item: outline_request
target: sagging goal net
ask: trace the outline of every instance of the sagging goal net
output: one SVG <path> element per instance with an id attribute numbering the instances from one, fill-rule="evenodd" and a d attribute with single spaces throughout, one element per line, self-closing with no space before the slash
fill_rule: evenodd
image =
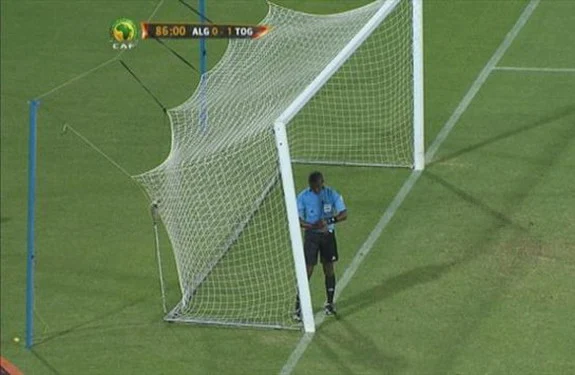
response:
<path id="1" fill-rule="evenodd" d="M 272 28 L 268 34 L 258 40 L 232 40 L 220 62 L 203 78 L 205 91 L 198 90 L 182 105 L 168 111 L 172 129 L 171 153 L 159 167 L 134 177 L 158 204 L 159 214 L 169 236 L 176 262 L 182 299 L 164 319 L 172 321 L 288 328 L 298 326 L 291 320 L 297 289 L 282 184 L 279 177 L 278 156 L 273 131 L 274 122 L 350 43 L 385 8 L 385 15 L 379 19 L 375 29 L 353 54 L 287 126 L 292 157 L 300 161 L 376 165 L 413 166 L 413 107 L 412 0 L 380 0 L 351 11 L 330 15 L 310 15 L 270 4 L 269 13 L 262 23 Z"/>

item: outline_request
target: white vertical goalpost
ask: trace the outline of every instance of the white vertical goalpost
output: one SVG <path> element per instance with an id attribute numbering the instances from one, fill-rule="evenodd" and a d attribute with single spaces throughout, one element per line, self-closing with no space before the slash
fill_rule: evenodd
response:
<path id="1" fill-rule="evenodd" d="M 296 269 L 297 284 L 301 301 L 302 315 L 305 332 L 314 332 L 315 328 L 304 255 L 302 238 L 297 208 L 291 157 L 290 158 L 286 125 L 324 85 L 330 78 L 352 55 L 397 5 L 402 0 L 388 0 L 355 36 L 325 68 L 316 78 L 284 111 L 275 122 L 274 131 L 279 158 L 279 163 L 288 217 L 291 242 Z M 413 64 L 413 99 L 414 103 L 413 124 L 413 169 L 418 170 L 424 170 L 424 138 L 423 68 L 423 39 L 422 16 L 422 0 L 412 0 Z"/>
<path id="2" fill-rule="evenodd" d="M 414 102 L 413 131 L 414 135 L 413 140 L 414 144 L 413 148 L 414 152 L 414 163 L 413 168 L 416 170 L 423 170 L 425 166 L 424 137 L 424 76 L 423 53 L 423 17 L 422 0 L 413 0 L 412 12 L 413 54 L 413 98 Z"/>
<path id="3" fill-rule="evenodd" d="M 172 146 L 168 158 L 156 168 L 134 177 L 146 190 L 152 202 L 162 202 L 153 208 L 166 229 L 175 257 L 181 296 L 179 303 L 168 312 L 164 319 L 173 322 L 276 328 L 302 328 L 291 319 L 297 294 L 300 300 L 304 332 L 315 332 L 315 325 L 296 201 L 296 193 L 292 163 L 409 167 L 418 170 L 424 169 L 423 43 L 422 0 L 378 0 L 363 7 L 332 15 L 309 15 L 270 4 L 270 10 L 263 22 L 273 30 L 261 39 L 231 41 L 222 59 L 206 76 L 206 82 L 183 104 L 168 111 L 172 133 Z M 208 111 L 211 116 L 202 123 L 201 111 Z"/>
<path id="4" fill-rule="evenodd" d="M 146 191 L 152 203 L 156 253 L 161 266 L 157 224 L 162 220 L 174 252 L 181 295 L 180 302 L 169 311 L 162 294 L 166 321 L 271 328 L 303 328 L 291 320 L 296 294 L 300 300 L 304 332 L 315 332 L 315 324 L 300 229 L 292 164 L 299 161 L 321 164 L 409 167 L 418 170 L 424 170 L 424 89 L 422 0 L 377 0 L 363 7 L 338 14 L 320 16 L 301 13 L 271 4 L 268 16 L 262 22 L 271 25 L 271 32 L 258 40 L 233 40 L 219 63 L 202 80 L 201 87 L 183 104 L 168 111 L 172 133 L 172 145 L 168 158 L 154 169 L 133 177 Z M 33 346 L 35 253 L 34 244 L 36 169 L 36 117 L 39 101 L 35 100 L 30 103 L 26 313 L 26 348 Z M 332 125 L 339 126 L 335 148 L 321 148 L 319 154 L 306 154 L 310 144 L 298 144 L 302 137 L 322 141 L 323 132 Z M 360 108 L 351 114 L 343 113 L 359 102 L 350 96 L 362 94 L 369 105 L 384 108 Z M 366 160 L 345 160 L 363 147 L 362 142 L 374 140 L 381 144 L 365 146 Z M 350 72 L 349 64 L 358 56 L 367 73 L 358 77 Z M 321 157 L 332 152 L 337 155 L 330 161 Z M 160 289 L 164 291 L 164 278 L 160 267 Z M 339 116 L 345 117 L 338 125 L 332 122 Z M 369 159 L 379 153 L 386 154 L 376 160 Z M 369 112 L 359 118 L 353 117 L 362 112 Z M 368 44 L 366 55 L 360 48 Z"/>
<path id="5" fill-rule="evenodd" d="M 287 133 L 285 123 L 277 121 L 274 127 L 274 131 L 278 153 L 280 171 L 288 220 L 291 245 L 295 267 L 298 292 L 300 300 L 302 318 L 305 332 L 315 332 L 315 326 L 309 286 L 305 261 L 297 204 L 295 199 L 296 194 L 289 150 Z"/>

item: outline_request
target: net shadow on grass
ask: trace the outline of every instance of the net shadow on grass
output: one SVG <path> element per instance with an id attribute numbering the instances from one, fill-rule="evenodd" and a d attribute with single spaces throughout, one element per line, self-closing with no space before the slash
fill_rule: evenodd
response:
<path id="1" fill-rule="evenodd" d="M 463 266 L 482 254 L 478 251 L 470 252 L 468 251 L 459 256 L 459 259 L 439 264 L 429 265 L 414 268 L 408 271 L 384 280 L 379 284 L 358 294 L 349 297 L 341 301 L 341 313 L 346 316 L 350 316 L 380 301 L 391 297 L 408 289 L 421 285 L 435 281 L 455 268 Z M 495 221 L 495 229 L 510 228 L 525 235 L 529 234 L 529 229 L 520 225 L 512 220 L 504 213 L 495 209 L 439 176 L 426 170 L 424 176 L 443 186 L 463 200 L 478 208 L 485 213 L 492 217 Z M 333 320 L 329 320 L 324 323 L 324 326 L 330 324 Z M 540 242 L 534 239 L 536 243 Z"/>
<path id="2" fill-rule="evenodd" d="M 359 312 L 372 305 L 395 295 L 413 287 L 434 281 L 450 271 L 457 263 L 455 262 L 446 262 L 441 264 L 418 267 L 384 280 L 379 284 L 360 293 L 351 296 L 341 301 L 341 314 L 347 317 Z M 333 320 L 327 320 L 322 327 L 329 325 Z M 337 321 L 342 321 L 342 318 Z"/>
<path id="3" fill-rule="evenodd" d="M 342 359 L 340 354 L 332 347 L 333 343 L 331 339 L 326 337 L 322 335 L 318 335 L 315 341 L 317 345 L 327 358 L 329 358 L 332 363 L 336 364 L 341 373 L 348 375 L 353 375 L 354 371 L 350 368 L 348 362 Z"/>
<path id="4" fill-rule="evenodd" d="M 467 251 L 456 261 L 435 265 L 431 265 L 415 268 L 399 275 L 394 276 L 369 289 L 341 301 L 341 305 L 346 309 L 341 312 L 348 317 L 383 299 L 388 298 L 407 289 L 436 280 L 456 266 L 462 266 L 483 253 L 479 251 Z M 494 224 L 494 230 L 506 228 L 512 229 L 529 238 L 535 245 L 535 251 L 529 255 L 541 256 L 541 242 L 530 234 L 530 229 L 515 222 L 501 210 L 497 210 L 436 174 L 427 169 L 423 176 L 439 184 L 463 200 L 495 219 Z M 491 143 L 537 127 L 542 126 L 575 113 L 575 105 L 562 109 L 553 114 L 524 127 L 505 133 L 464 149 L 434 162 L 438 163 L 471 151 Z M 519 194 L 516 200 L 518 205 L 522 200 L 523 194 Z M 332 321 L 326 321 L 324 325 L 328 324 Z"/>
<path id="5" fill-rule="evenodd" d="M 492 207 L 458 187 L 452 184 L 440 176 L 428 171 L 424 176 L 439 184 L 465 201 L 489 216 L 495 220 L 491 231 L 503 230 L 506 229 L 514 232 L 517 243 L 516 245 L 520 245 L 521 251 L 510 255 L 515 258 L 520 256 L 524 258 L 527 257 L 533 259 L 544 257 L 543 250 L 543 245 L 541 239 L 534 235 L 532 231 L 534 223 L 530 221 L 528 225 L 522 225 L 512 219 L 502 211 L 496 209 Z M 463 254 L 462 259 L 459 263 L 468 262 L 485 253 L 477 250 L 473 252 L 468 251 Z M 522 197 L 518 196 L 517 205 L 522 202 Z"/>
<path id="6" fill-rule="evenodd" d="M 34 344 L 34 347 L 39 347 L 37 346 L 43 345 L 55 339 L 63 337 L 72 333 L 88 329 L 100 329 L 103 327 L 88 327 L 92 324 L 105 319 L 109 317 L 114 316 L 127 309 L 143 302 L 148 298 L 138 298 L 140 299 L 133 300 L 128 303 L 118 307 L 114 309 L 101 314 L 93 318 L 77 324 L 67 329 L 56 332 L 48 335 L 40 340 Z"/>
<path id="7" fill-rule="evenodd" d="M 39 354 L 37 350 L 33 349 L 32 348 L 31 352 L 49 371 L 52 374 L 57 375 L 61 375 L 62 373 L 55 368 L 43 355 Z"/>
<path id="8" fill-rule="evenodd" d="M 460 150 L 432 161 L 427 165 L 428 167 L 437 164 L 454 159 L 462 155 L 476 150 L 504 139 L 509 138 L 536 128 L 551 124 L 558 120 L 575 114 L 575 105 L 559 108 L 553 113 L 551 113 L 544 117 L 534 122 L 516 129 L 510 130 L 472 145 L 470 145 Z"/>
<path id="9" fill-rule="evenodd" d="M 440 176 L 431 172 L 426 171 L 423 176 L 441 185 L 448 190 L 456 195 L 463 200 L 495 219 L 500 227 L 508 226 L 525 233 L 530 232 L 528 228 L 524 227 L 510 219 L 506 214 L 491 207 L 479 199 L 473 196 L 462 189 L 452 184 Z"/>
<path id="10" fill-rule="evenodd" d="M 532 222 L 528 227 L 521 225 L 510 218 L 524 203 L 537 185 L 546 178 L 575 135 L 575 127 L 568 124 L 552 132 L 553 139 L 542 145 L 539 152 L 534 157 L 540 162 L 529 164 L 519 176 L 506 183 L 505 189 L 513 192 L 513 196 L 508 198 L 500 208 L 495 209 L 441 177 L 427 170 L 423 176 L 432 180 L 482 212 L 494 219 L 485 229 L 481 241 L 466 246 L 461 255 L 466 263 L 481 256 L 492 260 L 490 266 L 492 279 L 476 285 L 483 291 L 474 301 L 475 310 L 469 312 L 464 321 L 453 328 L 458 335 L 447 333 L 441 339 L 447 343 L 443 353 L 437 361 L 429 367 L 433 373 L 447 373 L 452 370 L 458 358 L 467 346 L 473 335 L 485 320 L 490 318 L 500 304 L 504 303 L 505 294 L 513 285 L 521 282 L 531 272 L 535 269 L 543 255 L 544 247 L 540 238 L 531 230 Z M 558 120 L 575 114 L 575 106 L 569 106 L 524 127 L 504 133 L 491 139 L 466 148 L 442 160 L 469 152 L 496 141 Z"/>
<path id="11" fill-rule="evenodd" d="M 531 248 L 527 253 L 519 249 L 510 249 L 500 256 L 510 258 L 500 266 L 499 273 L 496 278 L 500 281 L 499 287 L 486 295 L 484 309 L 480 310 L 479 315 L 470 318 L 465 325 L 463 339 L 451 347 L 446 349 L 445 354 L 438 363 L 438 373 L 448 373 L 455 357 L 468 336 L 476 329 L 478 323 L 490 314 L 491 309 L 498 304 L 502 295 L 511 282 L 520 278 L 529 271 L 534 259 L 532 255 L 538 256 L 541 251 L 541 242 L 532 235 L 529 227 L 525 227 L 512 220 L 507 210 L 493 208 L 481 200 L 436 174 L 426 171 L 423 175 L 439 184 L 459 198 L 473 206 L 491 218 L 491 223 L 486 230 L 490 233 L 506 230 L 510 230 L 514 240 L 521 240 Z M 464 248 L 454 261 L 413 268 L 405 272 L 384 280 L 379 284 L 371 288 L 342 300 L 340 307 L 341 316 L 337 319 L 327 319 L 322 326 L 317 341 L 327 355 L 336 358 L 336 351 L 330 344 L 330 340 L 320 338 L 328 332 L 322 329 L 331 324 L 337 324 L 341 327 L 351 332 L 353 328 L 352 322 L 344 320 L 365 309 L 409 289 L 436 281 L 451 272 L 464 266 L 480 256 L 494 253 L 490 248 L 491 240 L 480 245 Z M 386 369 L 384 373 L 394 374 L 401 371 L 407 365 L 394 357 L 388 362 L 385 357 L 376 363 Z M 370 346 L 365 346 L 349 348 L 360 355 L 367 356 L 367 352 L 377 356 Z M 521 192 L 512 203 L 512 207 L 519 204 L 533 185 L 529 183 L 525 192 Z M 364 342 L 365 338 L 350 333 L 356 343 Z M 353 374 L 353 370 L 341 364 L 342 373 Z M 515 242 L 511 242 L 509 246 L 514 246 Z"/>
<path id="12" fill-rule="evenodd" d="M 353 369 L 349 367 L 349 363 L 361 363 L 362 366 L 370 368 L 374 373 L 378 373 L 391 375 L 403 372 L 407 366 L 406 359 L 400 356 L 387 354 L 382 352 L 369 336 L 363 334 L 349 321 L 344 318 L 339 318 L 338 321 L 342 329 L 337 331 L 325 332 L 318 336 L 316 341 L 321 350 L 336 364 L 343 374 L 347 374 L 352 375 L 358 373 L 358 369 Z M 355 360 L 349 361 L 341 357 L 341 350 L 347 351 L 350 357 Z M 338 341 L 344 343 L 342 347 L 338 345 Z M 350 341 L 356 343 L 356 345 L 349 345 Z"/>

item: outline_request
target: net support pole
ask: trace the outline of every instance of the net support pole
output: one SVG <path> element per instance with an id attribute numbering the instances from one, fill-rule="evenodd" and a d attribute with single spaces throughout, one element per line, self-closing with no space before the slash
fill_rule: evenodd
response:
<path id="1" fill-rule="evenodd" d="M 155 200 L 150 206 L 153 225 L 154 241 L 155 245 L 156 257 L 158 268 L 158 273 L 160 284 L 160 288 L 162 303 L 163 310 L 165 315 L 167 313 L 167 309 L 165 288 L 163 272 L 163 265 L 161 256 L 160 247 L 158 228 L 158 222 L 160 219 L 158 211 L 159 207 L 159 203 Z"/>
<path id="2" fill-rule="evenodd" d="M 423 170 L 425 166 L 424 143 L 424 77 L 423 54 L 423 23 L 422 0 L 412 0 L 412 22 L 413 44 L 413 101 L 414 99 L 413 107 L 414 111 L 413 118 L 413 126 L 414 142 L 413 146 L 414 156 L 413 154 L 414 163 L 413 168 L 416 170 Z"/>
<path id="3" fill-rule="evenodd" d="M 207 108 L 207 55 L 206 38 L 202 36 L 199 41 L 200 65 L 199 63 L 200 71 L 200 125 L 203 132 L 207 131 L 207 121 L 208 117 Z M 200 23 L 203 24 L 206 22 L 206 0 L 199 0 L 198 6 L 199 18 Z"/>
<path id="4" fill-rule="evenodd" d="M 274 130 L 276 145 L 278 151 L 279 165 L 284 197 L 287 213 L 291 246 L 295 265 L 296 277 L 304 329 L 305 332 L 311 333 L 315 332 L 315 327 L 309 286 L 306 267 L 300 226 L 296 200 L 296 194 L 286 129 L 285 123 L 277 120 L 274 125 Z"/>
<path id="5" fill-rule="evenodd" d="M 284 111 L 276 120 L 287 125 L 291 120 L 305 105 L 354 53 L 371 34 L 395 8 L 399 4 L 401 0 L 387 0 L 381 7 L 368 21 L 337 55 L 322 71 L 296 98 Z"/>
<path id="6" fill-rule="evenodd" d="M 27 224 L 27 240 L 26 283 L 26 330 L 25 345 L 28 350 L 33 346 L 33 338 L 34 328 L 33 324 L 34 296 L 35 236 L 34 230 L 35 228 L 35 211 L 36 189 L 36 160 L 37 138 L 37 110 L 40 102 L 36 100 L 29 101 L 29 136 L 28 173 Z"/>

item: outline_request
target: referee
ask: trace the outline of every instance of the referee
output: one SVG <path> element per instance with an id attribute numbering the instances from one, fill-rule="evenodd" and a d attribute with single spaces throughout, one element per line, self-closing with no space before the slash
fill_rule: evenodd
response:
<path id="1" fill-rule="evenodd" d="M 335 283 L 334 263 L 338 260 L 337 246 L 335 236 L 335 224 L 347 219 L 347 210 L 342 196 L 333 189 L 324 185 L 323 175 L 317 171 L 310 174 L 308 179 L 309 187 L 300 192 L 297 198 L 297 203 L 300 221 L 300 225 L 304 230 L 304 249 L 307 274 L 309 280 L 320 255 L 324 274 L 327 299 L 324 308 L 326 315 L 334 315 L 336 311 L 334 303 Z M 301 320 L 300 302 L 298 296 L 294 319 Z"/>

